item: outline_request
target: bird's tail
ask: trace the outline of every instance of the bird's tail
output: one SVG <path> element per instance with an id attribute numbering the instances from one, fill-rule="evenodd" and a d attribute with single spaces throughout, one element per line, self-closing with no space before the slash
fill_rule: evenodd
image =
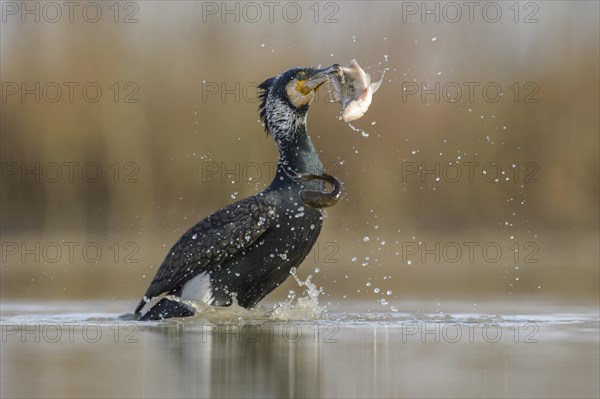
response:
<path id="1" fill-rule="evenodd" d="M 136 308 L 134 312 L 135 314 L 139 314 L 142 309 L 148 302 L 146 299 L 146 297 L 144 297 L 140 302 Z"/>

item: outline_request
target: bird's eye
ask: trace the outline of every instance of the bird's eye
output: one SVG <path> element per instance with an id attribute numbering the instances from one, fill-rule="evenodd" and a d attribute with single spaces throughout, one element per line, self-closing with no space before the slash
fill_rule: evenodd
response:
<path id="1" fill-rule="evenodd" d="M 305 77 L 305 73 L 303 72 L 298 72 L 295 77 L 295 79 L 301 81 L 302 79 L 303 81 Z"/>

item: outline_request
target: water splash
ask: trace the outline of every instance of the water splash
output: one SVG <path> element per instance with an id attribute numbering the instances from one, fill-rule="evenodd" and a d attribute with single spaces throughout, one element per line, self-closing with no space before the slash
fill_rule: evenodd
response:
<path id="1" fill-rule="evenodd" d="M 306 287 L 306 296 L 302 296 L 296 299 L 295 295 L 288 296 L 288 300 L 275 304 L 270 315 L 273 318 L 279 320 L 313 320 L 322 316 L 326 310 L 324 306 L 319 306 L 318 297 L 322 292 L 322 288 L 318 289 L 311 281 L 312 275 L 308 276 L 305 281 L 300 280 L 296 273 L 296 268 L 292 268 L 290 273 L 300 287 Z"/>
<path id="2" fill-rule="evenodd" d="M 275 303 L 271 309 L 260 306 L 250 309 L 244 308 L 238 304 L 236 292 L 231 294 L 232 302 L 230 306 L 224 307 L 212 306 L 202 302 L 169 295 L 167 298 L 174 301 L 184 303 L 194 308 L 196 315 L 187 318 L 166 320 L 165 322 L 185 322 L 191 320 L 199 320 L 214 323 L 221 322 L 234 323 L 260 323 L 274 320 L 281 321 L 302 321 L 315 320 L 324 317 L 326 312 L 326 307 L 319 306 L 318 297 L 322 292 L 322 288 L 318 289 L 311 281 L 312 275 L 308 276 L 305 281 L 300 280 L 296 273 L 296 268 L 292 268 L 290 273 L 300 287 L 305 287 L 303 295 L 299 297 L 295 296 L 295 292 L 291 292 L 286 301 Z"/>
<path id="3" fill-rule="evenodd" d="M 355 127 L 351 122 L 349 122 L 347 123 L 350 128 L 355 131 L 361 132 L 362 136 L 366 138 L 370 136 L 369 132 L 368 132 L 363 129 Z M 341 120 L 341 117 L 340 118 Z"/>

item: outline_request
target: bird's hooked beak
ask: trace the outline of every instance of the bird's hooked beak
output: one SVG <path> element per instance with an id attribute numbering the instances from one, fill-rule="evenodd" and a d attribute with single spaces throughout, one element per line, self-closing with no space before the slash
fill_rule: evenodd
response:
<path id="1" fill-rule="evenodd" d="M 306 95 L 312 91 L 316 91 L 319 87 L 329 80 L 332 76 L 339 75 L 343 75 L 342 69 L 339 64 L 335 64 L 331 66 L 323 69 L 316 70 L 309 75 L 307 77 L 301 84 L 300 90 L 302 94 Z"/>

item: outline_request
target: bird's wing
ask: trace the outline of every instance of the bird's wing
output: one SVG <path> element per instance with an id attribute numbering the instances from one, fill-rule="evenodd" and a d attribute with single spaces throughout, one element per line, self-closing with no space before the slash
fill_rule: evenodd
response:
<path id="1" fill-rule="evenodd" d="M 274 206 L 263 196 L 254 196 L 229 205 L 213 213 L 186 232 L 172 248 L 157 272 L 144 297 L 136 309 L 137 314 L 149 300 L 180 287 L 188 280 L 212 267 L 220 264 L 227 258 L 231 257 L 253 245 L 274 223 L 277 217 Z"/>

